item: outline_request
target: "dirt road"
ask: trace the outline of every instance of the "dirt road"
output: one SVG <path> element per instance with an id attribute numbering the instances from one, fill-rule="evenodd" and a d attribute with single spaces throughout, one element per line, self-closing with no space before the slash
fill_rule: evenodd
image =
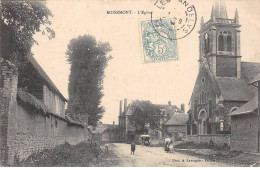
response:
<path id="1" fill-rule="evenodd" d="M 139 145 L 136 146 L 136 151 L 135 155 L 131 155 L 130 150 L 130 144 L 115 143 L 113 148 L 113 152 L 118 156 L 114 159 L 119 159 L 119 164 L 116 166 L 129 167 L 138 166 L 136 167 L 145 166 L 153 167 L 158 166 L 163 166 L 167 167 L 171 166 L 178 167 L 196 167 L 200 166 L 213 167 L 223 167 L 230 166 L 232 165 L 225 164 L 218 162 L 211 162 L 204 159 L 199 158 L 192 156 L 186 155 L 179 153 L 175 152 L 171 153 L 166 153 L 163 149 L 162 147 L 142 147 Z"/>

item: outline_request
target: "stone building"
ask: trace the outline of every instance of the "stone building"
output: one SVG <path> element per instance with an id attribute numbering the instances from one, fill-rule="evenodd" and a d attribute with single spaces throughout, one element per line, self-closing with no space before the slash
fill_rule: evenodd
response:
<path id="1" fill-rule="evenodd" d="M 185 108 L 183 103 L 180 110 L 176 105 L 172 105 L 170 101 L 169 100 L 168 105 L 157 104 L 153 104 L 161 111 L 157 114 L 159 128 L 158 130 L 154 130 L 149 128 L 149 125 L 147 125 L 147 129 L 149 134 L 152 138 L 153 144 L 158 144 L 163 137 L 162 131 L 161 131 L 163 123 L 164 123 L 170 119 L 173 115 L 183 113 L 185 112 Z M 122 109 L 122 101 L 120 101 L 119 114 L 119 137 L 120 141 L 127 141 L 134 140 L 137 136 L 133 133 L 135 132 L 135 128 L 129 121 L 129 117 L 132 113 L 131 104 L 127 105 L 127 99 L 124 99 L 124 112 Z"/>
<path id="2" fill-rule="evenodd" d="M 185 137 L 186 136 L 187 128 L 188 114 L 180 113 L 179 114 L 175 114 L 168 120 L 162 125 L 162 130 L 163 136 L 169 136 L 171 137 L 173 141 L 182 141 L 183 137 Z"/>
<path id="3" fill-rule="evenodd" d="M 229 114 L 241 106 L 255 97 L 256 88 L 247 85 L 260 71 L 260 63 L 244 62 L 241 61 L 240 46 L 240 27 L 238 11 L 236 9 L 234 18 L 230 19 L 227 17 L 227 13 L 224 1 L 216 0 L 212 8 L 210 20 L 204 23 L 203 16 L 201 19 L 201 28 L 199 32 L 199 49 L 200 53 L 199 60 L 199 71 L 189 103 L 190 107 L 189 112 L 189 120 L 187 123 L 187 132 L 189 136 L 194 135 L 187 139 L 199 142 L 207 142 L 211 139 L 224 142 L 229 143 L 229 135 L 231 132 L 231 122 Z M 225 135 L 215 135 L 217 134 L 227 134 Z"/>
<path id="4" fill-rule="evenodd" d="M 260 121 L 259 117 L 260 99 L 260 72 L 250 83 L 250 85 L 256 86 L 254 87 L 258 89 L 258 91 L 253 99 L 246 103 L 230 114 L 231 118 L 231 137 L 230 141 L 231 143 L 230 145 L 232 150 L 242 151 L 249 152 L 258 152 L 259 154 L 260 146 Z"/>

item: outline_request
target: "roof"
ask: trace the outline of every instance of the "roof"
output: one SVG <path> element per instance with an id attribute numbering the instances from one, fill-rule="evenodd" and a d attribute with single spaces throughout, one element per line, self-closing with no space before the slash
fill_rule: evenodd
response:
<path id="1" fill-rule="evenodd" d="M 259 96 L 254 97 L 252 100 L 251 100 L 240 107 L 236 110 L 229 114 L 231 116 L 244 114 L 248 114 L 254 112 L 258 107 L 258 101 L 257 97 Z"/>
<path id="2" fill-rule="evenodd" d="M 41 101 L 34 96 L 29 93 L 22 90 L 23 89 L 18 88 L 17 93 L 17 97 L 18 101 L 22 102 L 26 105 L 24 106 L 28 108 L 32 109 L 31 108 L 35 109 L 40 112 L 34 112 L 36 113 L 40 113 L 46 115 L 51 115 L 57 118 L 69 122 L 67 123 L 75 124 L 79 125 L 79 124 L 84 127 L 84 125 L 75 121 L 74 121 L 71 119 L 66 118 L 66 115 L 65 118 L 61 116 L 51 112 L 47 107 L 47 106 L 42 103 L 42 101 Z M 73 121 L 70 121 L 71 120 Z"/>
<path id="3" fill-rule="evenodd" d="M 260 73 L 260 63 L 242 62 L 241 63 L 241 79 L 231 78 L 215 77 L 216 82 L 221 94 L 223 95 L 224 99 L 224 100 L 233 101 L 248 101 L 254 98 L 256 90 L 256 88 L 249 86 L 248 85 L 248 84 L 256 75 Z"/>
<path id="4" fill-rule="evenodd" d="M 221 0 L 215 0 L 214 8 L 213 8 L 216 18 L 222 18 L 227 19 L 228 17 L 227 18 L 227 13 L 225 3 L 225 1 Z"/>
<path id="5" fill-rule="evenodd" d="M 68 122 L 70 124 L 77 125 L 83 127 L 84 127 L 84 124 L 81 123 L 77 121 L 72 119 L 72 118 L 67 115 L 66 114 L 65 118 Z"/>
<path id="6" fill-rule="evenodd" d="M 56 93 L 60 95 L 60 96 L 63 100 L 67 101 L 67 100 L 58 89 L 46 73 L 35 59 L 33 56 L 29 55 L 27 56 L 29 57 L 27 57 L 29 61 L 37 71 L 40 75 L 45 81 L 51 89 L 55 91 Z"/>
<path id="7" fill-rule="evenodd" d="M 186 125 L 186 121 L 187 122 L 189 118 L 188 119 L 188 114 L 176 114 L 172 116 L 169 120 L 164 123 L 164 126 L 179 125 Z"/>
<path id="8" fill-rule="evenodd" d="M 26 104 L 29 104 L 31 109 L 32 107 L 41 112 L 45 114 L 51 113 L 49 109 L 39 100 L 34 96 L 29 93 L 24 91 L 19 88 L 18 87 L 17 94 L 17 98 L 21 101 Z"/>
<path id="9" fill-rule="evenodd" d="M 254 80 L 250 80 L 252 81 L 248 84 L 253 84 L 259 81 L 260 79 L 260 73 L 256 75 L 253 79 Z"/>

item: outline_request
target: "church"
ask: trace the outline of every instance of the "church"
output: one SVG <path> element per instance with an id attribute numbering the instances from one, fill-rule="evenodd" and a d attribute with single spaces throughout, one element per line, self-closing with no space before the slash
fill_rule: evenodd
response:
<path id="1" fill-rule="evenodd" d="M 216 0 L 212 8 L 210 20 L 205 23 L 203 18 L 201 18 L 201 27 L 199 33 L 199 71 L 189 103 L 190 107 L 189 112 L 189 119 L 187 123 L 187 135 L 190 136 L 190 140 L 196 140 L 200 142 L 208 142 L 208 140 L 212 140 L 217 143 L 220 142 L 225 142 L 229 145 L 230 143 L 231 125 L 231 119 L 230 114 L 246 103 L 254 98 L 257 90 L 257 88 L 248 85 L 253 78 L 260 72 L 260 63 L 246 62 L 241 62 L 240 45 L 240 27 L 238 11 L 235 11 L 234 18 L 230 19 L 228 18 L 224 0 Z"/>

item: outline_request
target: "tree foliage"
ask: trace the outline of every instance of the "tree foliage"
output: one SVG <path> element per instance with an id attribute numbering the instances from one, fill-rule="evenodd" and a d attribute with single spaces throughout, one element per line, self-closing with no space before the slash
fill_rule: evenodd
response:
<path id="1" fill-rule="evenodd" d="M 88 116 L 88 124 L 95 125 L 97 121 L 101 119 L 104 111 L 104 109 L 101 105 L 101 100 L 103 96 L 103 87 L 104 69 L 106 68 L 108 60 L 112 57 L 107 57 L 107 53 L 112 50 L 109 43 L 104 43 L 100 42 L 98 43 L 94 37 L 90 35 L 84 35 L 70 41 L 66 54 L 67 54 L 67 60 L 71 66 L 71 70 L 69 80 L 69 97 L 68 108 L 71 116 L 78 120 L 86 121 Z"/>
<path id="2" fill-rule="evenodd" d="M 31 51 L 31 47 L 37 42 L 34 40 L 33 35 L 37 32 L 42 32 L 43 35 L 47 33 L 49 38 L 55 38 L 55 32 L 49 27 L 51 24 L 49 17 L 52 17 L 52 13 L 45 5 L 44 1 L 28 1 L 30 0 L 24 1 L 16 1 L 2 0 L 0 3 L 0 54 L 2 58 L 10 60 L 19 67 L 19 66 L 24 64 L 27 61 L 26 58 L 27 55 L 32 55 Z"/>
<path id="3" fill-rule="evenodd" d="M 154 129 L 160 128 L 159 127 L 158 120 L 159 116 L 158 114 L 160 110 L 154 105 L 149 101 L 142 101 L 136 100 L 131 103 L 130 107 L 132 114 L 129 118 L 129 122 L 137 129 L 135 130 L 141 133 L 145 132 L 148 129 L 145 127 L 148 123 L 149 124 L 149 128 Z"/>

